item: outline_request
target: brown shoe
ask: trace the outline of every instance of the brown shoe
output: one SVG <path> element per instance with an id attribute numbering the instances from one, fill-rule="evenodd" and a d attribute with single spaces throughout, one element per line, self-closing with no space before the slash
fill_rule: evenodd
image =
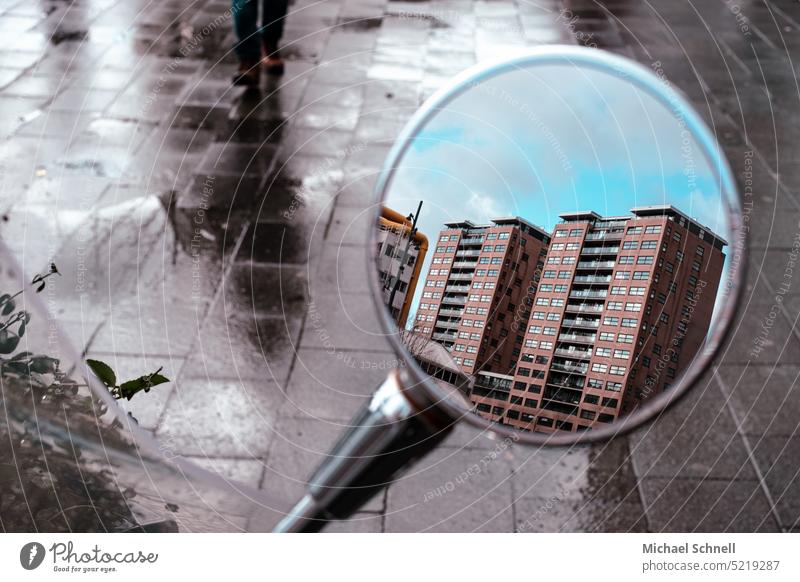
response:
<path id="1" fill-rule="evenodd" d="M 264 42 L 262 46 L 263 54 L 262 65 L 268 75 L 279 76 L 284 73 L 284 62 L 280 54 L 277 44 L 273 44 Z"/>
<path id="2" fill-rule="evenodd" d="M 284 74 L 284 60 L 278 55 L 273 54 L 272 56 L 263 58 L 262 61 L 262 65 L 268 75 L 279 76 Z"/>
<path id="3" fill-rule="evenodd" d="M 233 77 L 232 81 L 234 86 L 241 86 L 254 87 L 259 85 L 260 77 L 260 72 L 259 61 L 255 59 L 241 59 L 237 73 Z"/>

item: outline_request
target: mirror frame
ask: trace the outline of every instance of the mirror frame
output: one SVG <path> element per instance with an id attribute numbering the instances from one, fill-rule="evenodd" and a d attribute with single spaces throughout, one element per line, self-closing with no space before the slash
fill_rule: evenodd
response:
<path id="1" fill-rule="evenodd" d="M 731 324 L 739 310 L 747 265 L 746 230 L 743 223 L 742 202 L 732 171 L 714 135 L 684 96 L 667 81 L 637 62 L 604 51 L 586 47 L 553 45 L 533 49 L 527 54 L 476 65 L 464 71 L 426 100 L 406 124 L 391 148 L 376 182 L 372 225 L 376 224 L 397 166 L 416 136 L 438 112 L 474 85 L 513 70 L 539 65 L 566 64 L 594 69 L 628 81 L 666 107 L 677 117 L 682 117 L 687 129 L 696 140 L 719 185 L 731 228 L 731 265 L 728 277 L 720 282 L 726 286 L 726 304 L 721 307 L 714 332 L 702 345 L 691 366 L 679 376 L 669 391 L 657 395 L 649 404 L 614 422 L 588 431 L 543 433 L 525 431 L 494 423 L 457 407 L 447 398 L 447 394 L 408 355 L 398 336 L 398 327 L 382 302 L 374 255 L 375 230 L 370 228 L 365 249 L 371 290 L 381 325 L 398 357 L 407 364 L 402 379 L 425 394 L 427 406 L 441 407 L 455 421 L 463 419 L 473 426 L 525 444 L 560 446 L 599 442 L 630 432 L 661 414 L 683 397 L 707 370 L 732 329 Z"/>

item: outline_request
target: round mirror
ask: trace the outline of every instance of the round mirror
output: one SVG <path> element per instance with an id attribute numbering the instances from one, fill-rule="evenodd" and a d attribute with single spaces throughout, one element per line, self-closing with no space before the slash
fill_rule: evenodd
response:
<path id="1" fill-rule="evenodd" d="M 532 443 L 564 444 L 608 438 L 652 418 L 689 389 L 717 349 L 734 311 L 743 272 L 741 208 L 731 173 L 712 134 L 682 97 L 656 74 L 627 60 L 590 49 L 555 47 L 488 67 L 472 68 L 430 99 L 409 123 L 390 155 L 378 186 L 381 202 L 371 249 L 375 294 L 384 307 L 384 323 L 407 364 L 411 383 L 452 415 Z"/>

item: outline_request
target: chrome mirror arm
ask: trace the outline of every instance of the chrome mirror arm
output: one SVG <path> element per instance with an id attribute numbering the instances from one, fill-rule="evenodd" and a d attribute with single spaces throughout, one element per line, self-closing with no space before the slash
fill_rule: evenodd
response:
<path id="1" fill-rule="evenodd" d="M 441 416 L 441 412 L 430 407 L 423 411 L 413 404 L 402 384 L 401 375 L 394 370 L 375 393 L 369 403 L 355 417 L 348 430 L 333 448 L 328 459 L 321 464 L 309 481 L 305 495 L 276 527 L 274 532 L 316 532 L 324 528 L 329 521 L 345 519 L 390 483 L 400 471 L 418 460 L 439 444 L 452 429 L 453 420 Z"/>

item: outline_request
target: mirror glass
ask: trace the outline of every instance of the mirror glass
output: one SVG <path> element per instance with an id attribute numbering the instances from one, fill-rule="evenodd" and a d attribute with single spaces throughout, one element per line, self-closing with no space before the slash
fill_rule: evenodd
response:
<path id="1" fill-rule="evenodd" d="M 514 66 L 460 85 L 449 99 L 440 99 L 414 130 L 400 156 L 392 160 L 372 249 L 383 300 L 410 361 L 458 399 L 464 411 L 496 424 L 539 433 L 573 433 L 611 425 L 645 406 L 657 406 L 658 396 L 679 386 L 681 377 L 700 362 L 730 300 L 732 211 L 738 207 L 720 185 L 721 170 L 688 127 L 682 105 L 657 97 L 617 71 L 565 61 Z"/>

